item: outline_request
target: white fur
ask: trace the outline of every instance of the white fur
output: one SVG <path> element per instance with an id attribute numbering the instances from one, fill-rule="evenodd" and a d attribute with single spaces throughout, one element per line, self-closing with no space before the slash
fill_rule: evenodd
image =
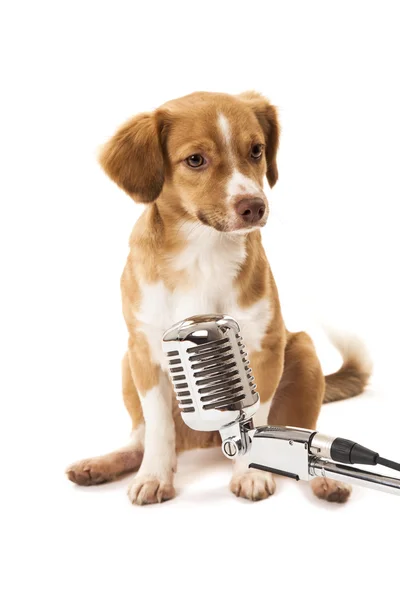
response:
<path id="1" fill-rule="evenodd" d="M 261 351 L 261 343 L 265 334 L 271 318 L 270 304 L 268 298 L 263 298 L 252 305 L 243 309 L 236 304 L 232 306 L 232 312 L 229 314 L 236 319 L 240 325 L 243 338 L 249 351 Z"/>
<path id="2" fill-rule="evenodd" d="M 137 477 L 142 479 L 146 477 L 155 478 L 165 482 L 171 481 L 173 472 L 176 466 L 175 441 L 175 429 L 172 414 L 172 391 L 166 374 L 162 373 L 158 384 L 149 391 L 141 398 L 141 402 L 145 424 L 144 447 L 144 457 L 140 468 Z"/>
<path id="3" fill-rule="evenodd" d="M 171 258 L 171 264 L 176 271 L 182 273 L 182 281 L 189 277 L 189 285 L 170 291 L 161 281 L 153 284 L 140 283 L 141 298 L 141 307 L 136 316 L 140 328 L 145 334 L 149 343 L 153 361 L 162 365 L 166 370 L 166 362 L 161 349 L 161 342 L 164 331 L 179 321 L 197 314 L 218 313 L 225 313 L 236 319 L 241 327 L 244 340 L 249 351 L 260 350 L 262 339 L 270 321 L 270 307 L 267 299 L 262 299 L 246 309 L 241 308 L 238 304 L 237 292 L 234 288 L 234 281 L 246 257 L 244 238 L 223 234 L 201 224 L 193 230 L 188 230 L 188 242 L 186 248 L 178 255 Z"/>
<path id="4" fill-rule="evenodd" d="M 189 270 L 194 284 L 196 283 L 196 278 L 207 278 L 210 285 L 209 277 L 216 277 L 230 283 L 237 274 L 246 257 L 244 238 L 240 239 L 226 233 L 222 233 L 210 227 L 198 223 L 194 226 L 189 223 L 181 230 L 187 242 L 186 246 L 179 254 L 171 257 L 172 268 L 177 271 Z"/>
<path id="5" fill-rule="evenodd" d="M 129 442 L 126 447 L 128 448 L 143 449 L 144 447 L 145 426 L 144 423 L 140 423 L 131 433 Z"/>
<path id="6" fill-rule="evenodd" d="M 224 140 L 229 152 L 231 151 L 231 130 L 228 119 L 227 120 L 226 116 L 221 113 L 218 116 L 218 126 L 224 138 Z"/>
<path id="7" fill-rule="evenodd" d="M 218 116 L 218 126 L 225 143 L 228 159 L 232 167 L 232 174 L 227 183 L 227 197 L 229 203 L 234 203 L 236 195 L 260 195 L 263 197 L 263 189 L 251 179 L 240 172 L 236 167 L 232 145 L 232 140 L 230 124 L 226 116 L 221 113 Z"/>
<path id="8" fill-rule="evenodd" d="M 357 335 L 330 328 L 323 324 L 323 328 L 327 336 L 331 342 L 339 352 L 342 357 L 344 363 L 352 361 L 351 362 L 358 365 L 359 370 L 364 373 L 371 373 L 373 368 L 373 363 L 366 345 Z"/>
<path id="9" fill-rule="evenodd" d="M 227 184 L 227 194 L 229 200 L 234 201 L 235 195 L 258 195 L 263 197 L 263 191 L 261 187 L 255 182 L 250 178 L 246 176 L 241 173 L 235 168 Z"/>
<path id="10" fill-rule="evenodd" d="M 235 460 L 234 463 L 231 483 L 235 488 L 239 485 L 242 489 L 242 496 L 249 498 L 253 498 L 254 490 L 266 488 L 269 494 L 273 494 L 275 490 L 275 483 L 273 475 L 267 472 L 248 468 L 249 460 L 248 456 L 242 456 Z M 271 403 L 269 399 L 267 402 L 262 402 L 259 409 L 252 419 L 256 427 L 266 426 Z"/>

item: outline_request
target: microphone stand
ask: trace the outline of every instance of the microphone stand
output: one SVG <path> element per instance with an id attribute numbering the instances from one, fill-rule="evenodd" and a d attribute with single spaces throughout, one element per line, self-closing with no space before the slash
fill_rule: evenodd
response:
<path id="1" fill-rule="evenodd" d="M 269 426 L 254 428 L 252 419 L 239 420 L 220 429 L 222 441 L 222 450 L 225 456 L 232 459 L 240 455 L 248 456 L 249 468 L 257 469 L 298 480 L 309 481 L 316 477 L 325 477 L 344 482 L 400 495 L 400 479 L 350 466 L 323 456 L 327 452 L 325 443 L 328 438 L 315 431 L 291 427 L 283 427 Z M 393 469 L 400 470 L 400 465 L 383 459 Z M 341 440 L 357 446 L 353 442 Z"/>

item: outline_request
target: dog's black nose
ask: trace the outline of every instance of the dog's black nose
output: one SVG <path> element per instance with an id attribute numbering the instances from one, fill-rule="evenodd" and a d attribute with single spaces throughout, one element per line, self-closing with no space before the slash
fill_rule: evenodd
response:
<path id="1" fill-rule="evenodd" d="M 256 197 L 252 198 L 245 198 L 241 200 L 236 204 L 235 209 L 237 213 L 245 222 L 250 223 L 256 223 L 260 221 L 265 214 L 266 208 L 264 201 L 261 198 Z"/>

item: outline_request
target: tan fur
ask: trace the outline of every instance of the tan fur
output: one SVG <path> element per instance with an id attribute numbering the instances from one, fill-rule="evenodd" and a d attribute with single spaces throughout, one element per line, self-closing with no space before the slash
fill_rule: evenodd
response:
<path id="1" fill-rule="evenodd" d="M 152 360 L 149 349 L 148 343 L 144 334 L 136 329 L 132 331 L 132 334 L 129 339 L 129 344 L 128 357 L 133 379 L 132 384 L 133 380 L 139 392 L 143 395 L 154 387 L 158 383 L 160 367 L 152 362 Z"/>
<path id="2" fill-rule="evenodd" d="M 247 92 L 238 96 L 200 92 L 167 103 L 153 113 L 143 114 L 128 121 L 103 148 L 99 161 L 107 174 L 135 200 L 148 205 L 134 228 L 130 240 L 130 252 L 121 280 L 123 311 L 129 334 L 128 351 L 123 360 L 123 394 L 125 405 L 131 417 L 134 434 L 143 426 L 143 413 L 140 399 L 159 382 L 162 374 L 160 365 L 154 363 L 146 336 L 139 326 L 137 316 L 143 301 L 141 286 L 160 282 L 171 292 L 183 294 L 194 285 L 190 273 L 174 269 L 172 260 L 186 249 L 188 242 L 185 227 L 203 223 L 221 232 L 229 232 L 245 227 L 226 198 L 227 185 L 234 168 L 261 190 L 264 176 L 272 187 L 278 179 L 277 156 L 279 141 L 279 126 L 276 108 L 256 92 Z M 368 380 L 371 368 L 357 358 L 357 351 L 345 355 L 342 369 L 324 378 L 312 341 L 306 333 L 288 333 L 282 318 L 277 290 L 261 241 L 260 231 L 249 229 L 238 236 L 238 244 L 245 235 L 246 257 L 233 283 L 240 309 L 246 310 L 262 299 L 268 299 L 271 315 L 259 350 L 251 352 L 250 358 L 262 402 L 272 401 L 268 422 L 272 424 L 315 428 L 323 399 L 328 402 L 361 392 Z M 67 472 L 71 480 L 83 485 L 109 480 L 126 471 L 136 469 L 142 451 L 141 440 L 135 438 L 130 449 L 75 464 Z M 230 488 L 236 495 L 255 500 L 271 495 L 275 488 L 272 478 L 253 471 L 235 473 Z M 164 500 L 174 496 L 172 478 L 165 481 L 148 477 L 142 481 L 140 475 L 129 491 L 132 500 L 140 504 Z M 174 403 L 175 443 L 178 452 L 192 448 L 213 446 L 220 443 L 219 434 L 192 431 L 186 428 Z M 312 487 L 318 497 L 343 502 L 349 496 L 349 487 L 316 480 Z M 207 164 L 198 171 L 188 168 L 185 159 L 192 154 L 204 154 Z M 215 125 L 221 113 L 229 121 L 231 147 Z M 261 144 L 264 150 L 260 161 L 252 160 L 249 154 L 254 144 Z M 259 195 L 267 207 L 266 195 L 260 190 Z M 231 202 L 240 202 L 240 190 Z M 265 225 L 268 209 L 259 225 Z"/>
<path id="3" fill-rule="evenodd" d="M 244 308 L 250 306 L 255 302 L 266 296 L 273 297 L 272 305 L 275 307 L 279 306 L 279 300 L 273 278 L 261 241 L 261 235 L 259 231 L 251 233 L 247 236 L 246 245 L 246 261 L 238 276 L 236 284 L 239 289 L 239 303 Z"/>
<path id="4" fill-rule="evenodd" d="M 317 497 L 323 500 L 327 500 L 328 502 L 341 503 L 345 503 L 348 499 L 351 493 L 351 487 L 347 484 L 326 478 L 319 477 L 311 481 L 311 486 L 314 493 Z"/>
<path id="5" fill-rule="evenodd" d="M 164 182 L 162 153 L 158 143 L 158 128 L 156 119 L 153 114 L 142 114 L 128 121 L 104 147 L 100 157 L 100 163 L 110 177 L 129 194 L 143 202 L 149 202 L 156 199 L 160 193 Z M 146 147 L 146 153 L 143 153 L 142 149 Z"/>
<path id="6" fill-rule="evenodd" d="M 79 461 L 67 469 L 68 478 L 75 483 L 86 486 L 99 484 L 114 480 L 122 474 L 134 471 L 140 466 L 144 452 L 137 450 L 121 450 L 102 456 Z"/>
<path id="7" fill-rule="evenodd" d="M 135 429 L 139 424 L 143 423 L 143 413 L 138 393 L 133 381 L 131 369 L 129 362 L 129 356 L 127 352 L 124 356 L 122 363 L 122 374 L 123 396 L 124 403 L 132 421 L 132 429 Z"/>
<path id="8" fill-rule="evenodd" d="M 342 356 L 343 363 L 340 369 L 336 372 L 325 377 L 326 386 L 324 399 L 324 403 L 334 402 L 361 394 L 368 383 L 372 370 L 372 363 L 367 350 L 362 341 L 355 336 L 350 337 L 341 335 L 336 332 L 328 331 L 330 339 Z"/>
<path id="9" fill-rule="evenodd" d="M 280 131 L 280 127 L 278 119 L 278 115 L 276 107 L 265 102 L 265 99 L 255 92 L 246 92 L 239 95 L 239 98 L 248 102 L 258 119 L 263 129 L 265 136 L 269 141 L 266 152 L 267 168 L 267 180 L 271 187 L 275 185 L 278 179 L 277 154 L 279 143 Z"/>

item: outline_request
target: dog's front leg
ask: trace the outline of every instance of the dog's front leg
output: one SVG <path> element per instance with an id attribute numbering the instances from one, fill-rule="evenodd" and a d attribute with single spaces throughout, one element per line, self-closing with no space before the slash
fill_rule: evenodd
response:
<path id="1" fill-rule="evenodd" d="M 173 475 L 176 468 L 175 429 L 172 413 L 172 387 L 165 372 L 163 372 L 160 366 L 152 363 L 145 340 L 140 336 L 135 336 L 135 341 L 129 344 L 129 360 L 133 378 L 140 397 L 145 424 L 144 452 L 143 461 L 137 474 L 129 488 L 128 494 L 131 501 L 140 505 L 165 501 L 174 497 Z"/>

